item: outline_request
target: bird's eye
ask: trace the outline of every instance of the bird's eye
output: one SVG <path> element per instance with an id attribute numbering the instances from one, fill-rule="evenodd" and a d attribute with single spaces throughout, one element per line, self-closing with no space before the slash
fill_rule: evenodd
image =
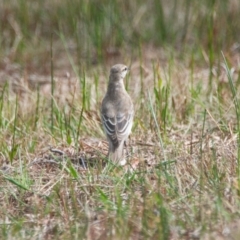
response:
<path id="1" fill-rule="evenodd" d="M 126 67 L 122 70 L 127 71 L 127 67 Z"/>

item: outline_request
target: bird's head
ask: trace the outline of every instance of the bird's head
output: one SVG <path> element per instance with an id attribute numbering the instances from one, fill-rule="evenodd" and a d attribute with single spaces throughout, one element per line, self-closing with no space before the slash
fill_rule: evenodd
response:
<path id="1" fill-rule="evenodd" d="M 124 78 L 126 75 L 129 69 L 128 67 L 122 64 L 117 64 L 113 66 L 110 71 L 110 78 L 115 80 L 117 81 L 123 79 L 124 79 Z"/>

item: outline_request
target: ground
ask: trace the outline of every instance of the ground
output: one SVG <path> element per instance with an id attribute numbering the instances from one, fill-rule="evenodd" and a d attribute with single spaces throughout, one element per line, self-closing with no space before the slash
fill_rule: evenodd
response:
<path id="1" fill-rule="evenodd" d="M 239 207 L 240 177 L 239 101 L 238 97 L 240 74 L 240 58 L 237 37 L 239 5 L 236 0 L 223 6 L 215 1 L 189 5 L 176 5 L 173 10 L 168 2 L 162 6 L 163 1 L 152 1 L 148 3 L 133 1 L 123 4 L 114 0 L 111 5 L 93 5 L 84 1 L 81 7 L 75 1 L 71 4 L 57 0 L 50 3 L 46 1 L 33 3 L 11 1 L 2 5 L 0 12 L 3 36 L 0 40 L 4 47 L 0 51 L 0 142 L 0 235 L 4 239 L 195 239 L 240 239 Z M 125 80 L 125 86 L 134 103 L 135 114 L 132 132 L 125 151 L 127 163 L 122 167 L 107 160 L 108 144 L 101 124 L 99 110 L 107 86 L 109 71 L 112 65 L 120 62 L 129 66 L 130 70 Z M 126 12 L 126 19 L 120 18 L 119 9 Z M 174 22 L 170 14 L 176 10 L 177 16 Z M 115 15 L 111 15 L 111 9 L 115 10 Z M 102 16 L 103 11 L 108 18 Z M 112 23 L 113 30 L 109 30 Z"/>

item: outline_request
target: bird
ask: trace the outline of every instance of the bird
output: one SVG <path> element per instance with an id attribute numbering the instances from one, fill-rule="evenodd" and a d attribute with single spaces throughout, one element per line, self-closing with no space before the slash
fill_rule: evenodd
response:
<path id="1" fill-rule="evenodd" d="M 134 107 L 131 98 L 127 92 L 124 85 L 123 81 L 129 69 L 128 67 L 122 64 L 117 64 L 112 66 L 110 71 L 109 80 L 108 84 L 107 91 L 102 101 L 101 108 L 101 118 L 102 122 L 107 138 L 109 145 L 108 153 L 108 157 L 112 162 L 117 164 L 125 161 L 124 156 L 123 149 L 127 139 L 131 131 L 133 123 L 134 111 Z"/>

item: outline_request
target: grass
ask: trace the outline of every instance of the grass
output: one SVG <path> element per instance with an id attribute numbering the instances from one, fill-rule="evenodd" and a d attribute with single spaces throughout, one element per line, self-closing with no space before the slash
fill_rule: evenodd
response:
<path id="1" fill-rule="evenodd" d="M 237 1 L 191 1 L 187 0 L 135 1 L 77 1 L 10 1 L 0 2 L 0 43 L 0 132 L 0 239 L 238 239 L 240 235 L 239 191 L 240 187 L 239 146 L 239 42 L 240 25 L 238 20 L 240 5 Z M 128 149 L 130 154 L 127 166 L 117 166 L 106 159 L 108 147 L 99 116 L 99 107 L 105 92 L 110 66 L 119 62 L 132 66 L 126 81 L 126 87 L 134 102 L 135 114 L 133 129 Z"/>

